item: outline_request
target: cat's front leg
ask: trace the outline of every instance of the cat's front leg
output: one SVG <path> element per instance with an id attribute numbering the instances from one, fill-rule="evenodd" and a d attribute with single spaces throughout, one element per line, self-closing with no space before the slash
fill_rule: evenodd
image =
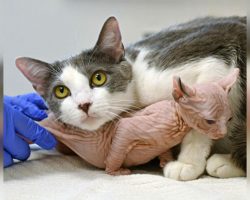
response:
<path id="1" fill-rule="evenodd" d="M 236 166 L 232 159 L 231 158 L 230 154 L 214 154 L 208 159 L 206 169 L 207 173 L 212 176 L 220 178 L 224 178 L 239 177 L 246 176 L 246 174 L 243 170 Z"/>
<path id="2" fill-rule="evenodd" d="M 204 172 L 206 165 L 206 160 L 210 152 L 211 147 L 212 143 L 211 139 L 207 136 L 196 131 L 192 129 L 185 137 L 181 145 L 181 150 L 177 160 L 167 163 L 167 165 L 163 168 L 163 172 L 165 177 L 177 180 L 187 181 L 189 180 L 193 180 L 197 178 Z"/>

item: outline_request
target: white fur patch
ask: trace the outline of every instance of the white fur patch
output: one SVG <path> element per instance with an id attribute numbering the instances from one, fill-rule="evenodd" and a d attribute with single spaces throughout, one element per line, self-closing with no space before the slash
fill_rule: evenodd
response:
<path id="1" fill-rule="evenodd" d="M 163 99 L 172 99 L 172 77 L 175 75 L 180 76 L 185 83 L 189 84 L 202 83 L 218 79 L 228 74 L 232 70 L 233 66 L 229 67 L 221 60 L 213 57 L 209 57 L 171 68 L 171 65 L 165 70 L 160 72 L 159 67 L 153 67 L 148 68 L 147 60 L 144 59 L 148 52 L 147 50 L 141 50 L 137 58 L 133 64 L 133 70 L 134 78 L 136 81 L 136 90 L 138 93 L 139 100 L 142 105 L 148 105 Z"/>
<path id="2" fill-rule="evenodd" d="M 70 90 L 71 96 L 66 97 L 63 101 L 60 108 L 61 114 L 60 119 L 66 123 L 67 123 L 85 130 L 95 130 L 108 121 L 113 119 L 119 115 L 123 111 L 124 111 L 134 103 L 134 90 L 132 82 L 129 84 L 126 91 L 122 92 L 110 93 L 106 87 L 98 87 L 92 88 L 89 86 L 89 82 L 88 78 L 78 71 L 73 67 L 69 65 L 63 69 L 63 73 L 61 74 L 60 79 Z M 79 104 L 83 104 L 85 103 L 92 103 L 87 114 L 78 108 Z"/>
<path id="3" fill-rule="evenodd" d="M 78 104 L 86 102 L 89 102 L 91 99 L 91 89 L 89 85 L 89 81 L 86 76 L 85 76 L 79 72 L 74 68 L 72 66 L 68 66 L 63 69 L 63 73 L 61 74 L 60 79 L 71 91 L 72 96 L 74 99 Z"/>

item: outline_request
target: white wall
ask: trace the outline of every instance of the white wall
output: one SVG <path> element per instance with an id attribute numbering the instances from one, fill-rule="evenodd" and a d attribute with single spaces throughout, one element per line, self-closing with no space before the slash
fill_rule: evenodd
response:
<path id="1" fill-rule="evenodd" d="M 16 68 L 14 63 L 16 56 L 27 56 L 36 58 L 50 62 L 70 56 L 80 52 L 81 50 L 92 47 L 95 43 L 102 25 L 107 18 L 112 15 L 117 17 L 122 32 L 123 42 L 125 45 L 135 41 L 145 32 L 152 31 L 156 31 L 173 24 L 186 21 L 197 17 L 210 15 L 217 16 L 246 15 L 246 0 L 217 0 L 201 1 L 197 0 L 181 1 L 173 0 L 169 1 L 157 0 L 152 1 L 134 0 L 110 0 L 106 1 L 96 0 L 43 0 L 39 1 L 35 0 L 5 0 L 2 6 L 4 21 L 3 33 L 4 51 L 4 93 L 10 95 L 20 94 L 33 91 L 33 89 L 30 84 Z"/>

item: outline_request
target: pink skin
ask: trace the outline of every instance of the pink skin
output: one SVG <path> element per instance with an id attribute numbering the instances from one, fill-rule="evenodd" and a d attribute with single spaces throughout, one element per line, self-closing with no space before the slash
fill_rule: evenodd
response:
<path id="1" fill-rule="evenodd" d="M 106 171 L 110 174 L 116 175 L 121 174 L 128 174 L 131 172 L 127 169 L 121 168 L 121 166 L 128 167 L 142 164 L 147 162 L 160 155 L 161 155 L 161 165 L 171 159 L 171 154 L 166 152 L 172 147 L 180 143 L 187 132 L 190 128 L 180 119 L 176 111 L 175 102 L 161 101 L 134 113 L 133 116 L 122 118 L 118 121 L 109 122 L 95 132 L 85 131 L 64 125 L 55 121 L 53 114 L 50 114 L 48 118 L 41 122 L 42 127 L 43 126 L 55 135 L 59 141 L 60 141 L 70 148 L 86 161 L 99 168 L 106 168 Z"/>
<path id="2" fill-rule="evenodd" d="M 119 120 L 109 122 L 96 131 L 93 132 L 81 130 L 63 125 L 55 121 L 52 115 L 41 123 L 45 127 L 50 131 L 62 142 L 85 160 L 95 166 L 101 168 L 105 168 L 107 173 L 114 175 L 126 174 L 130 174 L 130 170 L 127 167 L 143 164 L 158 156 L 160 160 L 160 165 L 164 166 L 168 161 L 172 159 L 169 149 L 180 143 L 188 131 L 192 128 L 196 129 L 214 139 L 218 139 L 224 137 L 227 131 L 226 124 L 231 117 L 231 113 L 228 102 L 228 93 L 238 76 L 239 70 L 235 69 L 232 73 L 218 82 L 196 85 L 191 88 L 181 82 L 180 78 L 174 77 L 173 82 L 173 96 L 176 101 L 161 101 L 146 107 L 130 116 L 124 116 Z"/>
<path id="3" fill-rule="evenodd" d="M 228 99 L 228 94 L 231 88 L 236 81 L 239 73 L 239 69 L 237 68 L 226 77 L 216 82 L 212 83 L 202 84 L 198 84 L 192 87 L 192 88 L 182 83 L 179 78 L 174 78 L 174 83 L 173 96 L 175 100 L 179 105 L 179 113 L 187 124 L 191 127 L 197 130 L 202 133 L 207 134 L 210 138 L 214 139 L 218 139 L 224 137 L 227 132 L 227 122 L 231 119 L 232 115 L 229 104 Z"/>

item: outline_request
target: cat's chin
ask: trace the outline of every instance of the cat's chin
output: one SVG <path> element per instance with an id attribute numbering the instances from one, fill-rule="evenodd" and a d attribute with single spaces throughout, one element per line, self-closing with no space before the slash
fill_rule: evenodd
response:
<path id="1" fill-rule="evenodd" d="M 98 129 L 108 121 L 107 119 L 99 117 L 89 117 L 84 120 L 83 120 L 79 123 L 74 124 L 70 124 L 73 125 L 75 127 L 79 128 L 83 130 L 90 131 L 96 131 Z"/>

